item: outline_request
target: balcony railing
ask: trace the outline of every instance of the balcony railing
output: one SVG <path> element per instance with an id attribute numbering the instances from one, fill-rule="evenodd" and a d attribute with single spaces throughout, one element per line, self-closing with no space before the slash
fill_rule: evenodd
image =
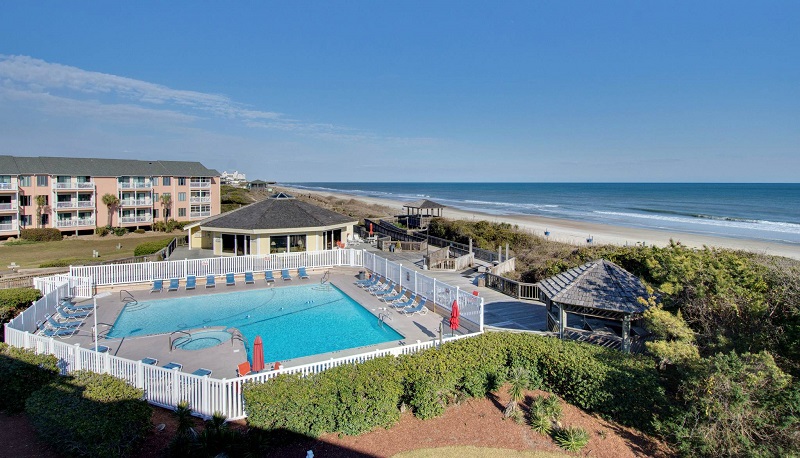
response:
<path id="1" fill-rule="evenodd" d="M 16 191 L 17 189 L 17 183 L 0 183 L 0 191 Z"/>
<path id="2" fill-rule="evenodd" d="M 94 201 L 85 201 L 72 200 L 68 201 L 60 201 L 56 202 L 56 209 L 81 208 L 94 208 L 95 206 Z"/>
<path id="3" fill-rule="evenodd" d="M 124 207 L 127 206 L 153 206 L 153 203 L 152 199 L 124 199 L 120 201 L 120 205 Z"/>
<path id="4" fill-rule="evenodd" d="M 199 212 L 190 212 L 190 217 L 193 218 L 209 217 L 212 213 L 209 211 L 201 211 Z"/>
<path id="5" fill-rule="evenodd" d="M 13 202 L 5 203 L 0 203 L 0 211 L 15 211 L 18 209 L 18 205 L 16 201 L 11 201 Z"/>
<path id="6" fill-rule="evenodd" d="M 14 222 L 10 223 L 0 224 L 0 232 L 17 231 L 18 229 L 18 224 L 17 222 Z"/>
<path id="7" fill-rule="evenodd" d="M 90 182 L 83 182 L 72 181 L 68 182 L 53 182 L 53 189 L 59 190 L 82 189 L 94 189 L 96 183 Z"/>
<path id="8" fill-rule="evenodd" d="M 80 208 L 94 208 L 95 206 L 95 202 L 93 201 L 78 201 L 77 203 L 77 207 Z"/>
<path id="9" fill-rule="evenodd" d="M 148 189 L 152 188 L 152 181 L 145 181 L 143 182 L 137 181 L 135 182 L 118 182 L 118 188 L 123 189 Z"/>
<path id="10" fill-rule="evenodd" d="M 58 228 L 81 227 L 88 226 L 95 227 L 95 219 L 91 218 L 78 218 L 74 219 L 56 220 L 55 223 L 55 227 Z"/>
<path id="11" fill-rule="evenodd" d="M 211 186 L 211 182 L 209 181 L 190 181 L 190 188 L 210 188 Z"/>
<path id="12" fill-rule="evenodd" d="M 211 198 L 210 196 L 202 197 L 193 196 L 191 197 L 190 198 L 190 202 L 193 203 L 209 203 L 211 202 Z"/>
<path id="13" fill-rule="evenodd" d="M 152 221 L 152 215 L 141 215 L 139 216 L 124 216 L 120 217 L 120 224 L 143 223 L 148 223 Z"/>

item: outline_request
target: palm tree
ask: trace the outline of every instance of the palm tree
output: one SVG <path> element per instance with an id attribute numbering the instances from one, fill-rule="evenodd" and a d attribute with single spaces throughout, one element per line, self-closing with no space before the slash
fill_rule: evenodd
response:
<path id="1" fill-rule="evenodd" d="M 163 193 L 159 199 L 161 204 L 163 208 L 164 222 L 166 223 L 168 219 L 170 210 L 172 205 L 171 194 L 169 193 Z"/>
<path id="2" fill-rule="evenodd" d="M 43 195 L 37 195 L 35 199 L 37 207 L 36 212 L 37 210 L 37 227 L 42 228 L 42 215 L 45 209 L 47 202 L 47 196 Z"/>
<path id="3" fill-rule="evenodd" d="M 108 226 L 112 226 L 113 220 L 113 213 L 119 204 L 119 199 L 115 194 L 106 193 L 102 198 L 102 202 L 107 206 L 108 210 Z"/>

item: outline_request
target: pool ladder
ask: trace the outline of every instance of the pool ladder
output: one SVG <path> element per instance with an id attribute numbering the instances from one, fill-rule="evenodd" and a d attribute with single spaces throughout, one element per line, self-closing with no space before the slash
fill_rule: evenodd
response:
<path id="1" fill-rule="evenodd" d="M 384 312 L 380 312 L 378 316 L 379 324 L 382 328 L 384 324 L 386 319 L 392 320 L 393 318 L 388 314 Z"/>
<path id="2" fill-rule="evenodd" d="M 129 305 L 133 306 L 138 305 L 138 302 L 132 294 L 132 293 L 126 290 L 120 290 L 120 301 L 125 305 Z"/>
<path id="3" fill-rule="evenodd" d="M 174 346 L 175 342 L 182 336 L 179 336 L 173 339 L 173 335 L 178 334 L 183 334 L 187 336 L 190 341 L 192 337 L 192 335 L 188 332 L 179 330 L 172 332 L 169 336 L 169 351 L 172 352 L 174 348 Z"/>

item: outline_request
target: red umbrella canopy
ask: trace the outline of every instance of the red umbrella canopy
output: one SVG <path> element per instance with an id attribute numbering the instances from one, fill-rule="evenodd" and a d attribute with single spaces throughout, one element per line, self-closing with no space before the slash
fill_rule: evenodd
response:
<path id="1" fill-rule="evenodd" d="M 450 328 L 455 331 L 459 326 L 459 309 L 458 305 L 457 300 L 454 300 L 452 306 L 450 318 Z"/>
<path id="2" fill-rule="evenodd" d="M 261 337 L 257 336 L 254 341 L 253 350 L 253 360 L 252 369 L 255 373 L 263 370 L 265 366 L 264 362 L 264 358 L 263 343 Z"/>

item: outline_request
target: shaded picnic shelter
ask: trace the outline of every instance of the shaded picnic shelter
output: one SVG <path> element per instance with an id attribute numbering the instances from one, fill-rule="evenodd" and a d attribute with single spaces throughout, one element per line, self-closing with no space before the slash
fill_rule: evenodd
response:
<path id="1" fill-rule="evenodd" d="M 441 204 L 425 199 L 420 200 L 408 203 L 403 206 L 406 210 L 406 215 L 417 215 L 427 217 L 441 217 L 445 206 Z"/>
<path id="2" fill-rule="evenodd" d="M 647 308 L 637 299 L 649 297 L 644 284 L 634 275 L 610 261 L 599 259 L 568 270 L 538 283 L 540 300 L 546 304 L 548 329 L 553 332 L 558 332 L 560 338 L 565 338 L 567 333 L 567 313 L 581 316 L 585 326 L 580 331 L 598 331 L 587 324 L 587 318 L 594 319 L 604 331 L 621 338 L 621 351 L 631 352 L 632 330 L 639 336 L 645 333 L 638 324 Z M 622 329 L 619 335 L 613 328 Z M 612 322 L 608 328 L 602 324 Z"/>

